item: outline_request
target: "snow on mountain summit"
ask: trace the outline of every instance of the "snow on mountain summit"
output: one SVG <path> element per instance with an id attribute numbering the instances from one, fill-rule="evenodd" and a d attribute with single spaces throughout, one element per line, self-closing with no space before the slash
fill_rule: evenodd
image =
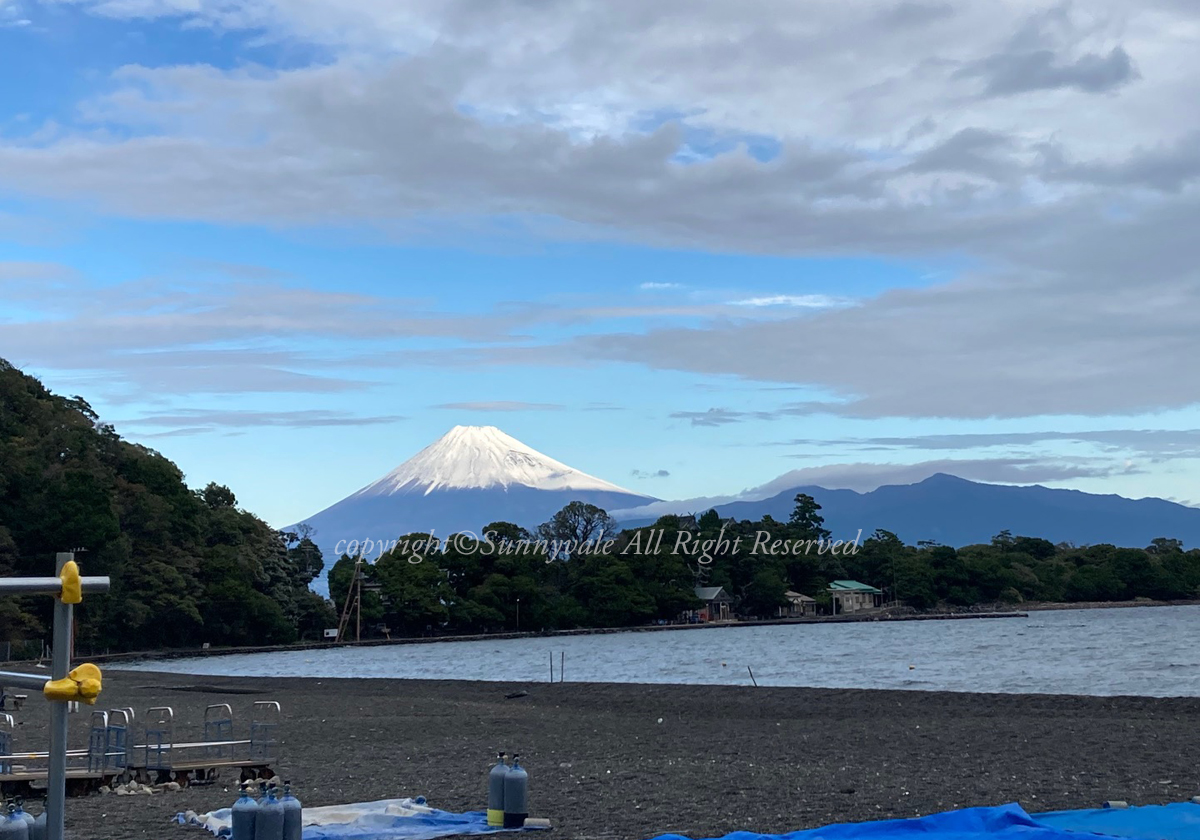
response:
<path id="1" fill-rule="evenodd" d="M 574 469 L 535 450 L 493 426 L 458 426 L 377 481 L 359 491 L 354 496 L 382 496 L 419 491 L 426 495 L 434 490 L 504 488 L 520 486 L 543 490 L 581 490 L 632 493 L 624 488 Z"/>

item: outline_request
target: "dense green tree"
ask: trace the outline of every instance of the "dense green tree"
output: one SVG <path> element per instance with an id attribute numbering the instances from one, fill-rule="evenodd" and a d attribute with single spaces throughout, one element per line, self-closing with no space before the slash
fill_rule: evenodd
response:
<path id="1" fill-rule="evenodd" d="M 313 542 L 292 545 L 253 514 L 239 510 L 234 492 L 214 482 L 198 492 L 189 489 L 179 468 L 155 451 L 122 440 L 111 426 L 101 422 L 85 399 L 53 395 L 35 380 L 0 359 L 0 561 L 0 575 L 44 575 L 52 573 L 55 553 L 74 549 L 85 574 L 108 575 L 113 581 L 109 594 L 87 596 L 78 611 L 77 643 L 83 648 L 140 649 L 211 644 L 289 643 L 316 623 L 328 623 L 332 608 L 307 589 L 323 562 Z M 8 640 L 44 636 L 51 613 L 49 599 L 5 599 L 0 609 L 0 630 Z"/>
<path id="2" fill-rule="evenodd" d="M 824 526 L 824 519 L 819 513 L 821 507 L 811 495 L 801 493 L 796 495 L 794 501 L 795 505 L 788 522 L 796 531 L 796 536 L 807 539 L 827 539 L 832 535 Z"/>
<path id="3" fill-rule="evenodd" d="M 578 501 L 572 501 L 553 516 L 551 520 L 538 527 L 537 537 L 556 545 L 555 559 L 568 559 L 573 550 L 578 551 L 584 543 L 602 541 L 615 534 L 617 530 L 615 521 L 603 510 L 597 506 Z"/>

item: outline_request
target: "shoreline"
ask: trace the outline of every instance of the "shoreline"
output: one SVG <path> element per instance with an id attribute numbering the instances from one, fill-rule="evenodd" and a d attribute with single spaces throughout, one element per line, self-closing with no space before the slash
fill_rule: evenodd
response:
<path id="1" fill-rule="evenodd" d="M 983 609 L 964 608 L 960 611 L 893 615 L 874 611 L 864 614 L 736 621 L 598 628 L 580 628 L 571 630 L 510 632 L 435 636 L 417 636 L 337 642 L 306 642 L 290 644 L 127 652 L 89 655 L 76 654 L 75 660 L 98 664 L 200 658 L 219 656 L 403 645 L 544 638 L 648 632 L 728 629 L 767 626 L 925 621 L 983 620 L 1026 618 L 1030 612 L 1157 607 L 1198 606 L 1200 600 L 1164 602 L 1135 600 L 1116 602 L 1023 602 L 1019 611 L 997 611 L 995 605 L 980 605 Z M 6 667 L 26 667 L 41 660 L 9 660 L 0 663 Z"/>
<path id="2" fill-rule="evenodd" d="M 709 622 L 696 624 L 676 624 L 605 628 L 583 628 L 570 630 L 514 632 L 485 634 L 404 637 L 341 642 L 315 642 L 286 645 L 120 653 L 86 657 L 95 663 L 194 658 L 243 654 L 254 654 L 346 648 L 526 639 L 653 632 L 715 630 L 770 626 L 949 620 L 1019 618 L 1028 616 L 1024 613 L 988 613 L 975 613 L 889 616 L 878 614 L 848 616 L 740 621 Z"/>
<path id="3" fill-rule="evenodd" d="M 281 773 L 309 807 L 424 794 L 432 806 L 454 811 L 479 810 L 486 798 L 486 775 L 497 748 L 519 753 L 530 775 L 530 815 L 550 819 L 557 835 L 575 840 L 645 840 L 672 831 L 691 837 L 717 837 L 738 829 L 778 833 L 843 822 L 915 816 L 957 808 L 1018 802 L 1030 812 L 1097 806 L 1108 798 L 1143 804 L 1185 801 L 1197 792 L 1191 757 L 1200 747 L 1200 698 L 1095 697 L 728 686 L 200 677 L 149 672 L 115 672 L 105 677 L 104 706 L 145 708 L 162 705 L 174 707 L 177 739 L 191 739 L 200 733 L 205 705 L 225 702 L 233 706 L 236 737 L 242 737 L 251 702 L 280 700 L 283 712 Z M 166 825 L 175 812 L 228 807 L 236 796 L 236 780 L 222 778 L 217 784 L 149 797 L 95 796 L 68 800 L 69 836 L 99 840 L 201 836 L 198 830 Z M 22 713 L 16 751 L 32 750 L 45 737 L 46 704 L 30 702 Z M 72 715 L 71 746 L 87 746 L 87 715 Z"/>
<path id="4" fill-rule="evenodd" d="M 1161 607 L 1194 606 L 1200 605 L 1200 600 L 1193 599 L 1177 601 L 1136 600 L 1130 601 L 1105 602 L 1027 602 L 1022 604 L 1021 608 L 1026 611 L 1073 610 L 1102 609 L 1117 609 L 1147 607 Z"/>

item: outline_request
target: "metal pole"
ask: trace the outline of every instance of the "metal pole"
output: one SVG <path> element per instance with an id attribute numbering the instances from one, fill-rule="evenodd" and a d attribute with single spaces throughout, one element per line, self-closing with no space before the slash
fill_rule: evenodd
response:
<path id="1" fill-rule="evenodd" d="M 43 594 L 59 596 L 61 590 L 61 580 L 56 577 L 46 577 L 44 578 L 14 578 L 0 579 L 0 594 Z M 81 590 L 84 594 L 107 592 L 110 586 L 110 578 L 105 577 L 81 577 Z"/>
<path id="2" fill-rule="evenodd" d="M 68 728 L 68 703 L 51 702 L 51 712 L 49 770 L 47 784 L 47 840 L 63 840 L 65 820 L 65 793 L 67 768 Z M 73 617 L 73 607 L 57 598 L 54 605 L 53 628 L 52 679 L 57 680 L 67 677 L 70 670 L 69 647 Z M 72 553 L 57 553 L 56 558 L 56 573 L 61 573 L 63 566 L 74 558 Z"/>
<path id="3" fill-rule="evenodd" d="M 34 690 L 40 693 L 43 689 L 47 681 L 45 677 L 5 671 L 0 671 L 0 685 L 13 688 L 22 688 Z"/>

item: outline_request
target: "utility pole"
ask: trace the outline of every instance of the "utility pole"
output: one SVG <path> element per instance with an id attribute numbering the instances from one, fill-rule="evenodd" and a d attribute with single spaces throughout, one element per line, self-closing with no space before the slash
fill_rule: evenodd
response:
<path id="1" fill-rule="evenodd" d="M 350 616 L 353 611 L 356 616 L 356 641 L 361 641 L 361 604 L 362 558 L 360 554 L 356 559 L 352 578 L 339 622 L 338 633 L 336 641 L 344 641 L 344 636 L 349 624 Z"/>
<path id="2" fill-rule="evenodd" d="M 519 632 L 519 614 L 520 600 L 519 596 L 516 600 L 516 631 Z"/>
<path id="3" fill-rule="evenodd" d="M 47 777 L 46 837 L 50 840 L 63 840 L 67 762 L 68 716 L 70 704 L 81 701 L 93 706 L 102 689 L 100 669 L 89 663 L 70 669 L 70 647 L 73 637 L 73 606 L 82 602 L 84 593 L 101 593 L 109 591 L 109 577 L 82 578 L 72 552 L 56 554 L 56 577 L 0 578 L 0 594 L 42 594 L 54 596 L 51 681 L 44 676 L 0 671 L 0 685 L 41 690 L 46 699 L 51 702 L 49 766 Z"/>
<path id="4" fill-rule="evenodd" d="M 894 606 L 899 606 L 898 601 L 899 601 L 898 592 L 898 581 L 896 557 L 895 553 L 893 553 L 892 558 L 893 584 L 893 602 Z"/>

